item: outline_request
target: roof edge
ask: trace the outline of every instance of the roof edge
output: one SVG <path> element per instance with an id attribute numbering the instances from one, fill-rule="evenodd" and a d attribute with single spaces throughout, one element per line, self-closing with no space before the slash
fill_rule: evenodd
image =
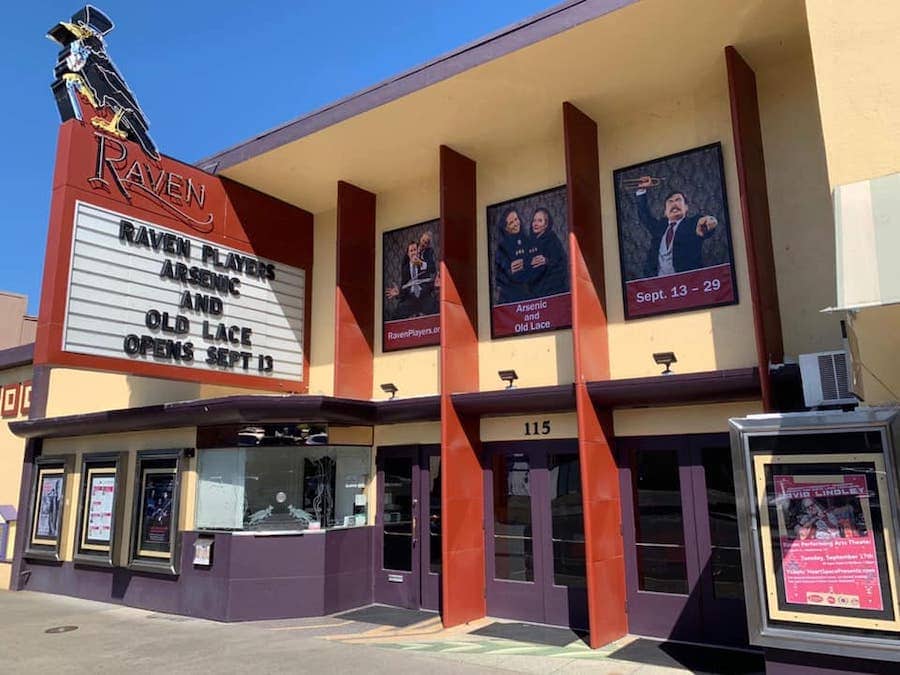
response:
<path id="1" fill-rule="evenodd" d="M 517 50 L 531 45 L 586 22 L 633 4 L 639 0 L 570 0 L 467 44 L 455 50 L 283 124 L 196 162 L 197 168 L 212 173 L 216 173 L 402 97 Z"/>
<path id="2" fill-rule="evenodd" d="M 34 343 L 27 344 L 0 350 L 0 370 L 9 369 L 33 363 L 34 347 Z"/>

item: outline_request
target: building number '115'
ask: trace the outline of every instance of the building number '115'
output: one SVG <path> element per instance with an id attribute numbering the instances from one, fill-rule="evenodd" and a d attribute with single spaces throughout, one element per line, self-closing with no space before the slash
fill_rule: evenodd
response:
<path id="1" fill-rule="evenodd" d="M 543 420 L 542 422 L 534 421 L 525 422 L 525 436 L 542 435 L 550 434 L 551 428 L 550 420 Z"/>

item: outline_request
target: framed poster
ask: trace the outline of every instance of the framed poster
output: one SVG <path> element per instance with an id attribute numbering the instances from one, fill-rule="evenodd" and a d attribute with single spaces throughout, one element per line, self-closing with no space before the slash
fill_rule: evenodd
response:
<path id="1" fill-rule="evenodd" d="M 82 477 L 79 500 L 77 544 L 74 558 L 78 563 L 112 565 L 116 533 L 120 525 L 121 513 L 119 506 L 121 492 L 117 488 L 121 483 L 119 467 L 124 460 L 115 455 L 87 455 L 83 458 L 81 475 Z"/>
<path id="2" fill-rule="evenodd" d="M 179 482 L 178 477 L 178 458 L 181 452 L 170 451 L 163 453 L 139 453 L 135 486 L 135 498 L 130 567 L 139 569 L 147 568 L 153 571 L 176 573 L 178 533 Z"/>
<path id="3" fill-rule="evenodd" d="M 439 294 L 440 280 L 438 267 L 441 256 L 440 220 L 433 220 L 382 233 L 383 248 L 383 335 L 382 348 L 384 352 L 440 344 Z"/>
<path id="4" fill-rule="evenodd" d="M 57 545 L 60 538 L 61 518 L 64 502 L 65 470 L 61 468 L 43 468 L 39 469 L 35 507 L 35 514 L 31 540 L 32 544 L 52 546 Z"/>
<path id="5" fill-rule="evenodd" d="M 716 143 L 615 170 L 613 174 L 615 190 L 624 311 L 626 320 L 668 313 L 735 304 L 738 300 L 721 145 Z"/>
<path id="6" fill-rule="evenodd" d="M 492 337 L 497 338 L 556 330 L 571 327 L 571 297 L 570 290 L 566 185 L 488 206 L 487 211 Z"/>
<path id="7" fill-rule="evenodd" d="M 59 560 L 66 499 L 67 468 L 68 458 L 55 457 L 46 459 L 42 458 L 35 461 L 35 473 L 32 491 L 29 536 L 25 556 L 55 560 Z"/>
<path id="8" fill-rule="evenodd" d="M 771 619 L 848 628 L 900 631 L 900 611 L 892 580 L 896 578 L 893 553 L 893 522 L 883 455 L 872 453 L 814 455 L 757 455 L 753 458 L 759 510 L 768 615 Z"/>

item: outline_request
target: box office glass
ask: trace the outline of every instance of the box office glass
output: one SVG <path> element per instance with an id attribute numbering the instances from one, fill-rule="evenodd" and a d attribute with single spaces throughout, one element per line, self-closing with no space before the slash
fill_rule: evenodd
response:
<path id="1" fill-rule="evenodd" d="M 245 531 L 290 531 L 363 526 L 367 524 L 368 508 L 365 490 L 368 482 L 371 462 L 371 447 L 317 446 L 305 447 L 273 446 L 269 447 L 236 447 L 199 450 L 198 459 L 198 483 L 195 524 L 198 529 Z"/>
<path id="2" fill-rule="evenodd" d="M 879 409 L 849 413 L 825 412 L 754 416 L 731 421 L 739 524 L 751 643 L 774 648 L 900 660 L 900 603 L 898 593 L 896 424 L 898 410 Z"/>

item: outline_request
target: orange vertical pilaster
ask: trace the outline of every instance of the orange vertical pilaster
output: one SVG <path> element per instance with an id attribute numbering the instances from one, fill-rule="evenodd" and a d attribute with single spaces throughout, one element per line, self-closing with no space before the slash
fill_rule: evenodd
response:
<path id="1" fill-rule="evenodd" d="M 601 213 L 598 142 L 596 123 L 570 103 L 563 103 L 563 113 L 567 184 L 573 336 L 574 346 L 576 407 L 584 514 L 585 544 L 590 644 L 594 649 L 623 636 L 627 631 L 625 576 L 618 471 L 614 455 L 614 435 L 611 409 L 597 410 L 587 390 L 587 381 L 609 380 L 610 374 L 604 275 L 603 234 Z"/>
<path id="2" fill-rule="evenodd" d="M 338 184 L 337 217 L 334 381 L 334 396 L 367 399 L 372 398 L 373 376 L 374 302 L 375 276 L 375 220 L 376 196 L 341 180 Z"/>
<path id="3" fill-rule="evenodd" d="M 745 237 L 758 364 L 763 404 L 766 411 L 774 411 L 774 406 L 769 369 L 769 363 L 780 363 L 783 359 L 783 344 L 769 210 L 765 167 L 755 74 L 753 70 L 733 47 L 729 46 L 725 48 L 733 133 L 744 233 Z"/>
<path id="4" fill-rule="evenodd" d="M 476 216 L 476 165 L 473 161 L 443 145 L 440 149 L 440 212 L 443 255 L 440 265 L 440 310 L 441 332 L 440 356 L 441 417 L 442 573 L 442 621 L 448 627 L 483 617 L 486 611 L 485 594 L 484 492 L 478 417 L 462 415 L 455 408 L 450 394 L 478 391 L 477 276 Z"/>

